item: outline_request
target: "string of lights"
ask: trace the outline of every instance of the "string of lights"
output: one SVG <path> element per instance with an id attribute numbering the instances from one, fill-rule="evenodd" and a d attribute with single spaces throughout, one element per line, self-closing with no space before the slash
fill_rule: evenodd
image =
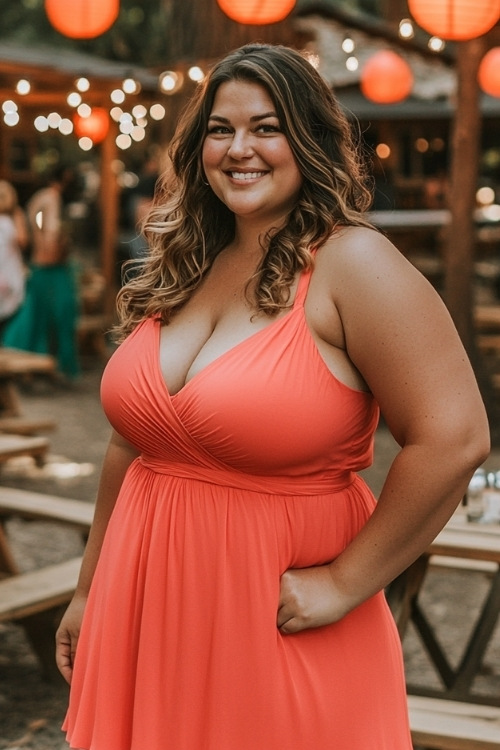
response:
<path id="1" fill-rule="evenodd" d="M 205 74 L 201 64 L 160 72 L 157 79 L 158 100 L 146 105 L 136 100 L 142 85 L 132 76 L 125 77 L 120 85 L 110 91 L 107 105 L 102 96 L 98 104 L 92 101 L 92 95 L 99 83 L 86 76 L 76 77 L 60 112 L 55 111 L 34 115 L 33 128 L 42 134 L 52 129 L 65 136 L 76 135 L 80 149 L 87 151 L 102 142 L 109 132 L 111 122 L 116 123 L 116 144 L 122 151 L 145 139 L 149 122 L 162 120 L 167 114 L 166 97 L 181 93 L 188 82 L 196 84 L 202 81 Z M 497 0 L 477 0 L 472 4 L 466 0 L 409 0 L 408 7 L 412 17 L 402 18 L 398 25 L 398 35 L 402 42 L 414 39 L 416 33 L 428 33 L 427 46 L 430 51 L 439 55 L 449 42 L 485 33 L 498 21 L 499 9 Z M 347 29 L 341 42 L 345 67 L 350 72 L 359 71 L 360 90 L 366 98 L 379 105 L 401 102 L 412 94 L 414 74 L 404 54 L 390 50 L 379 50 L 361 65 L 354 37 Z M 119 0 L 75 0 L 70 5 L 64 0 L 45 0 L 46 13 L 50 21 L 60 33 L 77 38 L 88 38 L 102 33 L 114 23 L 119 13 Z M 217 0 L 221 10 L 238 23 L 262 24 L 279 22 L 289 16 L 295 5 L 295 0 L 239 1 Z M 15 83 L 11 96 L 1 103 L 3 124 L 12 129 L 21 123 L 24 98 L 33 92 L 34 83 L 26 75 Z M 492 96 L 500 96 L 500 47 L 488 51 L 480 68 L 479 83 L 483 91 Z M 320 66 L 320 59 L 311 55 L 312 64 Z"/>

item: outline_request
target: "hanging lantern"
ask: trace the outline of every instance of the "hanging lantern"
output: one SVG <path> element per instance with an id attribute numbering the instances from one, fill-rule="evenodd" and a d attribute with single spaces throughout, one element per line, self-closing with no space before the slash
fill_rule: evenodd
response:
<path id="1" fill-rule="evenodd" d="M 481 61 L 478 72 L 478 79 L 481 89 L 487 94 L 494 97 L 500 97 L 500 47 L 494 47 L 487 52 Z"/>
<path id="2" fill-rule="evenodd" d="M 119 0 L 45 0 L 45 11 L 50 22 L 57 31 L 66 36 L 78 39 L 87 39 L 96 37 L 102 34 L 110 28 L 118 16 L 119 10 Z"/>
<path id="3" fill-rule="evenodd" d="M 87 137 L 91 139 L 94 144 L 97 144 L 104 140 L 109 130 L 109 115 L 107 109 L 94 107 L 88 117 L 83 117 L 76 113 L 73 118 L 74 132 L 78 138 Z"/>
<path id="4" fill-rule="evenodd" d="M 478 37 L 489 31 L 500 18 L 500 0 L 408 0 L 408 8 L 415 21 L 424 29 L 431 34 L 445 40 L 463 41 Z"/>
<path id="5" fill-rule="evenodd" d="M 285 19 L 295 6 L 297 0 L 217 0 L 219 6 L 224 13 L 232 20 L 242 24 L 256 25 L 260 25 L 276 23 Z"/>
<path id="6" fill-rule="evenodd" d="M 413 75 L 410 67 L 404 59 L 391 50 L 381 50 L 373 55 L 366 63 L 361 71 L 360 85 L 363 95 L 372 101 L 381 104 L 388 104 L 400 102 L 410 94 L 413 84 Z"/>

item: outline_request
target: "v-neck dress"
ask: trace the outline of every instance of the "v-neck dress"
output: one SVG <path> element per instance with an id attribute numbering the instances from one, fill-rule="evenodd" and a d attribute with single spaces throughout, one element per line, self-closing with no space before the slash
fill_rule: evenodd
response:
<path id="1" fill-rule="evenodd" d="M 129 468 L 111 518 L 89 596 L 77 650 L 65 728 L 71 747 L 89 750 L 411 750 L 400 640 L 383 593 L 376 595 L 335 624 L 284 636 L 276 626 L 280 579 L 284 570 L 326 564 L 342 552 L 370 516 L 376 500 L 357 472 L 371 464 L 379 408 L 370 394 L 350 388 L 332 375 L 320 355 L 305 319 L 304 305 L 311 272 L 301 274 L 293 309 L 213 361 L 173 396 L 168 393 L 159 365 L 160 320 L 153 318 L 143 321 L 112 356 L 103 375 L 102 404 L 113 427 L 142 452 Z"/>

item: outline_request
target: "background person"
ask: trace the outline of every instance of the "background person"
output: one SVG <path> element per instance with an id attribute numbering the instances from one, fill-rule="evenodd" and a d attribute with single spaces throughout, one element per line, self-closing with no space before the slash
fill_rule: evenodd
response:
<path id="1" fill-rule="evenodd" d="M 28 231 L 25 215 L 18 203 L 17 192 L 12 184 L 6 180 L 0 180 L 0 332 L 23 302 L 25 291 L 26 269 L 24 264 L 23 253 L 28 244 Z"/>
<path id="2" fill-rule="evenodd" d="M 109 361 L 102 382 L 103 405 L 114 429 L 104 463 L 95 515 L 78 586 L 57 633 L 58 665 L 72 687 L 65 728 L 72 747 L 96 750 L 312 750 L 411 750 L 401 647 L 382 589 L 426 549 L 457 506 L 472 474 L 489 450 L 487 422 L 474 376 L 447 310 L 430 285 L 388 240 L 371 228 L 363 216 L 372 201 L 346 119 L 325 81 L 299 53 L 283 47 L 250 44 L 228 55 L 210 72 L 182 119 L 171 149 L 172 165 L 144 230 L 151 246 L 142 271 L 119 292 L 122 343 Z M 370 465 L 379 407 L 401 448 L 391 467 L 378 502 L 356 472 Z"/>
<path id="3" fill-rule="evenodd" d="M 79 307 L 73 270 L 69 261 L 70 249 L 70 237 L 64 222 L 64 199 L 75 183 L 75 173 L 70 167 L 58 166 L 49 177 L 46 186 L 34 193 L 27 206 L 27 214 L 30 228 L 32 249 L 30 271 L 25 300 L 21 308 L 5 328 L 2 338 L 4 345 L 35 352 L 55 355 L 60 373 L 68 378 L 74 378 L 79 372 L 79 367 L 76 338 L 76 326 Z"/>

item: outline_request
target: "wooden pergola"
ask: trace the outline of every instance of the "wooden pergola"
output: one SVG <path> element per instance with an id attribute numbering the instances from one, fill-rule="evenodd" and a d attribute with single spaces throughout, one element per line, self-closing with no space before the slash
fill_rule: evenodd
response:
<path id="1" fill-rule="evenodd" d="M 37 187 L 37 176 L 29 164 L 24 169 L 16 169 L 13 164 L 14 144 L 20 140 L 27 144 L 32 156 L 36 156 L 38 134 L 33 125 L 35 117 L 56 111 L 63 117 L 71 118 L 75 110 L 67 102 L 68 93 L 75 90 L 75 80 L 81 76 L 90 80 L 90 90 L 84 94 L 84 101 L 91 106 L 111 108 L 110 94 L 113 90 L 121 88 L 125 78 L 133 78 L 140 86 L 140 92 L 133 95 L 132 105 L 142 103 L 147 107 L 155 102 L 164 100 L 164 96 L 158 90 L 158 76 L 145 69 L 101 59 L 82 53 L 45 47 L 27 48 L 23 46 L 0 42 L 0 101 L 14 100 L 19 109 L 19 123 L 14 127 L 0 124 L 0 177 L 18 184 Z M 100 153 L 100 188 L 99 192 L 100 212 L 100 267 L 109 289 L 113 288 L 115 259 L 118 231 L 118 187 L 112 164 L 120 156 L 115 141 L 118 130 L 117 124 L 110 118 L 110 128 L 103 142 L 94 148 Z M 29 93 L 22 95 L 16 94 L 16 86 L 20 79 L 27 79 L 31 85 Z"/>

